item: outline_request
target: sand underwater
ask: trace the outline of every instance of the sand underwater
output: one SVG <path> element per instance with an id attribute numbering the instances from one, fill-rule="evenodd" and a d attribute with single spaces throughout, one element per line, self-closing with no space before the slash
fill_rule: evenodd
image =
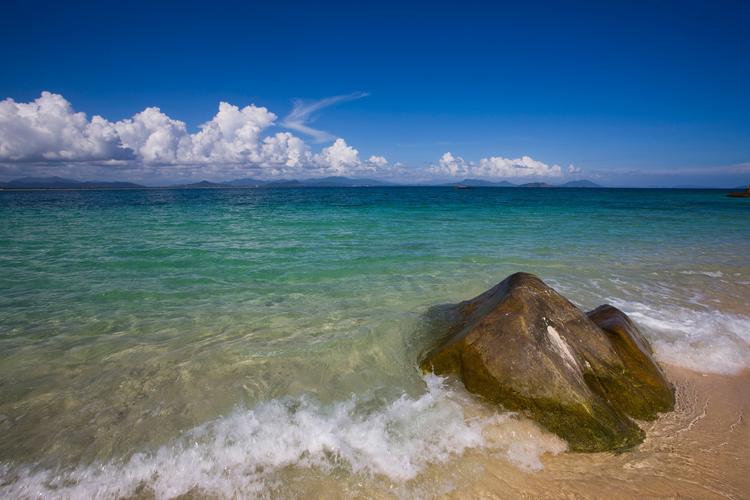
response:
<path id="1" fill-rule="evenodd" d="M 0 498 L 446 497 L 451 498 L 750 498 L 750 371 L 750 236 L 746 229 L 750 203 L 710 190 L 364 188 L 312 189 L 262 190 L 164 190 L 37 192 L 0 192 Z M 519 269 L 535 273 L 585 310 L 608 302 L 626 311 L 645 333 L 677 391 L 677 410 L 642 424 L 648 437 L 638 448 L 622 453 L 566 453 L 566 443 L 528 420 L 485 403 L 465 391 L 459 382 L 418 372 L 417 357 L 431 341 L 424 314 L 433 306 L 471 298 Z"/>

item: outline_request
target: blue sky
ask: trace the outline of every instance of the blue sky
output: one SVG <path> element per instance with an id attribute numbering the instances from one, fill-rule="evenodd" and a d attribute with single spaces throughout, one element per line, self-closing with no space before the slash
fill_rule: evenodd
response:
<path id="1" fill-rule="evenodd" d="M 7 2 L 0 24 L 3 64 L 0 93 L 6 107 L 0 122 L 0 176 L 58 173 L 73 177 L 128 178 L 155 183 L 177 178 L 300 177 L 338 173 L 410 180 L 442 179 L 456 176 L 559 181 L 584 177 L 612 185 L 738 185 L 750 181 L 750 5 L 746 2 L 537 2 L 500 3 L 460 2 L 333 3 L 277 2 L 163 2 L 158 5 L 136 2 Z M 23 125 L 33 109 L 16 106 L 36 101 L 44 90 L 61 97 L 74 111 L 106 118 L 117 138 L 91 137 L 86 125 L 74 125 L 72 144 L 47 137 L 68 132 L 50 125 L 57 118 L 46 113 Z M 157 106 L 164 117 L 184 122 L 185 131 L 171 132 L 172 153 L 150 155 L 147 132 L 125 137 L 136 113 Z M 274 118 L 243 115 L 249 127 L 259 126 L 260 132 L 239 142 L 216 117 L 219 103 L 267 108 Z M 308 107 L 333 96 L 347 96 L 304 117 L 304 126 L 328 133 L 318 135 L 283 126 L 297 99 Z M 206 146 L 196 146 L 201 125 L 211 121 L 225 135 Z M 265 136 L 291 134 L 305 144 L 291 143 L 289 135 L 279 136 L 262 152 Z"/>

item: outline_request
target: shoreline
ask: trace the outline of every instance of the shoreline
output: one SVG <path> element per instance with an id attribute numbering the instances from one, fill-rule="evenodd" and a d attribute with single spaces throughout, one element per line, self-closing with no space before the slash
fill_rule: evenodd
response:
<path id="1" fill-rule="evenodd" d="M 433 463 L 411 480 L 396 483 L 378 474 L 368 476 L 346 473 L 346 468 L 282 467 L 268 482 L 264 480 L 257 484 L 264 496 L 285 495 L 290 497 L 335 498 L 359 497 L 376 498 L 648 498 L 746 498 L 750 488 L 749 460 L 750 427 L 746 421 L 750 410 L 750 371 L 745 370 L 736 375 L 703 374 L 675 366 L 662 364 L 670 381 L 676 386 L 676 411 L 663 414 L 654 422 L 641 422 L 647 438 L 640 446 L 622 453 L 577 453 L 564 451 L 564 443 L 526 418 L 502 419 L 490 424 L 482 431 L 488 441 L 500 444 L 486 448 L 470 448 L 444 462 Z M 465 416 L 469 421 L 495 414 L 495 405 L 475 404 L 465 399 Z M 221 493 L 203 489 L 199 483 L 183 493 L 178 498 L 221 498 Z M 145 499 L 160 497 L 147 483 L 143 484 L 122 498 Z M 538 470 L 530 461 L 540 460 L 543 468 Z"/>
<path id="2" fill-rule="evenodd" d="M 512 427 L 485 428 L 485 436 L 491 440 L 516 440 L 521 444 L 516 453 L 541 455 L 542 470 L 526 469 L 510 460 L 507 450 L 470 449 L 446 462 L 431 465 L 414 479 L 399 484 L 377 476 L 368 479 L 333 475 L 318 476 L 306 473 L 285 485 L 293 487 L 287 492 L 291 497 L 304 496 L 311 498 L 363 498 L 519 499 L 603 499 L 665 498 L 744 499 L 750 492 L 750 427 L 746 419 L 750 411 L 750 371 L 746 370 L 736 375 L 704 374 L 676 366 L 661 364 L 676 389 L 677 403 L 674 412 L 663 414 L 654 422 L 641 422 L 647 438 L 640 446 L 622 453 L 543 453 L 540 443 L 557 439 L 526 418 L 519 419 Z M 469 420 L 494 410 L 489 405 L 467 409 Z M 203 499 L 207 493 L 195 487 L 182 498 Z M 282 493 L 272 488 L 266 494 Z M 132 498 L 151 498 L 147 495 Z"/>
<path id="3" fill-rule="evenodd" d="M 750 492 L 750 427 L 747 420 L 750 410 L 750 371 L 744 370 L 736 375 L 706 374 L 671 365 L 662 365 L 676 390 L 677 402 L 674 412 L 663 414 L 655 421 L 641 423 L 648 436 L 639 447 L 619 454 L 607 453 L 566 453 L 542 456 L 544 468 L 537 472 L 525 473 L 506 461 L 481 457 L 481 453 L 469 453 L 466 458 L 481 466 L 485 471 L 470 484 L 454 489 L 445 498 L 644 498 L 747 498 Z"/>

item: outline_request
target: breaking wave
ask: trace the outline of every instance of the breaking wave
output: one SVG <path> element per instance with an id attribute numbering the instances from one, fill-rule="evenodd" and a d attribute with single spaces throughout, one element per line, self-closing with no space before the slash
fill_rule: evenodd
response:
<path id="1" fill-rule="evenodd" d="M 657 357 L 660 361 L 701 372 L 723 374 L 736 374 L 745 369 L 750 368 L 750 317 L 722 312 L 715 310 L 698 310 L 675 306 L 667 306 L 656 309 L 640 302 L 617 300 L 611 302 L 624 311 L 643 328 L 651 342 Z"/>
<path id="2" fill-rule="evenodd" d="M 0 496 L 10 498 L 54 497 L 59 498 L 109 498 L 126 497 L 145 490 L 160 498 L 169 498 L 190 492 L 197 492 L 227 497 L 261 495 L 286 470 L 294 468 L 315 468 L 330 472 L 341 468 L 366 477 L 383 476 L 394 482 L 410 481 L 431 464 L 443 463 L 471 448 L 491 449 L 522 469 L 533 470 L 541 468 L 540 456 L 544 453 L 560 453 L 567 447 L 563 441 L 537 429 L 529 433 L 529 422 L 517 419 L 514 414 L 486 411 L 472 417 L 465 415 L 465 409 L 478 404 L 465 393 L 447 387 L 445 379 L 428 374 L 424 379 L 427 392 L 416 398 L 404 396 L 376 411 L 362 412 L 357 397 L 330 405 L 322 405 L 308 397 L 273 400 L 202 425 L 188 432 L 175 442 L 150 453 L 137 453 L 124 462 L 88 465 L 65 471 L 37 470 L 30 466 L 0 469 Z"/>

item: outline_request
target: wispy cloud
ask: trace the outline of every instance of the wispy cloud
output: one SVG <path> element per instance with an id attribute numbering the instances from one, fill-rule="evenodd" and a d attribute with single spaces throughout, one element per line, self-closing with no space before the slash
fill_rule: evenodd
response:
<path id="1" fill-rule="evenodd" d="M 348 94 L 329 97 L 322 99 L 313 101 L 297 100 L 293 102 L 293 108 L 289 114 L 285 117 L 281 123 L 283 127 L 303 133 L 313 138 L 314 142 L 324 142 L 337 138 L 328 132 L 310 127 L 308 124 L 316 119 L 315 113 L 323 109 L 339 103 L 355 100 L 368 96 L 369 94 L 365 92 L 356 92 Z"/>

